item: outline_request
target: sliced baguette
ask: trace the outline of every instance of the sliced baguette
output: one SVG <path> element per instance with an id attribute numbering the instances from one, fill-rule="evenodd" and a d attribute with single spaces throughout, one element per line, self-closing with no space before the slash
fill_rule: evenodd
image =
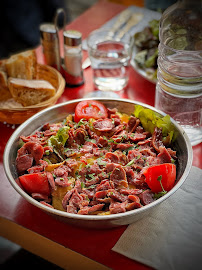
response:
<path id="1" fill-rule="evenodd" d="M 9 78 L 8 81 L 8 86 L 11 94 L 13 98 L 16 102 L 18 102 L 24 106 L 29 106 L 37 104 L 49 99 L 50 98 L 55 95 L 55 89 L 49 82 L 42 80 L 27 80 L 15 78 Z"/>
<path id="2" fill-rule="evenodd" d="M 4 101 L 12 97 L 7 84 L 7 74 L 5 72 L 0 70 L 0 101 Z"/>
<path id="3" fill-rule="evenodd" d="M 8 59 L 6 60 L 5 64 L 6 70 L 8 77 L 11 77 L 25 79 L 31 80 L 36 78 L 36 66 L 37 62 L 36 55 L 34 50 L 29 50 L 24 52 L 13 55 Z"/>

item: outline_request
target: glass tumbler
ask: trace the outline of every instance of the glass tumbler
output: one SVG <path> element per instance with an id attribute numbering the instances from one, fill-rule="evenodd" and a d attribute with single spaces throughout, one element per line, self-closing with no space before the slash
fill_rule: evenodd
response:
<path id="1" fill-rule="evenodd" d="M 129 78 L 129 67 L 131 56 L 132 40 L 130 35 L 126 33 L 121 40 L 115 37 L 113 33 L 108 29 L 100 29 L 92 32 L 89 36 L 87 40 L 88 51 L 89 57 L 91 61 L 91 65 L 93 70 L 93 74 L 94 82 L 96 89 L 103 91 L 113 91 L 117 92 L 123 90 L 127 86 Z"/>

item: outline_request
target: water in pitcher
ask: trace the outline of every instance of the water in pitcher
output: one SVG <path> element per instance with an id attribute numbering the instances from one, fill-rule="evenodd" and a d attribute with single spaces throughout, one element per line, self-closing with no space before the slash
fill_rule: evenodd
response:
<path id="1" fill-rule="evenodd" d="M 168 114 L 181 125 L 187 134 L 192 144 L 195 145 L 202 141 L 202 72 L 201 57 L 200 53 L 187 51 L 182 53 L 174 53 L 167 56 L 167 62 L 162 59 L 165 55 L 160 54 L 158 61 L 158 80 L 156 90 L 155 106 Z M 161 52 L 166 49 L 160 45 L 159 48 Z"/>
<path id="2" fill-rule="evenodd" d="M 200 33 L 202 33 L 202 13 L 200 1 L 196 0 L 178 0 L 177 3 L 170 7 L 164 12 L 160 22 L 159 36 L 160 40 L 158 62 L 158 71 L 157 76 L 158 80 L 156 88 L 155 106 L 170 115 L 183 127 L 189 138 L 193 146 L 201 142 L 202 142 L 202 42 Z"/>

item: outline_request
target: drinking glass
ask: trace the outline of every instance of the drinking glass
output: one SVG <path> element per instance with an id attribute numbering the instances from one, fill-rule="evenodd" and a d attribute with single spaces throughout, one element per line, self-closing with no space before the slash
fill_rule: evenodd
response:
<path id="1" fill-rule="evenodd" d="M 89 57 L 91 61 L 91 66 L 93 70 L 93 76 L 95 88 L 101 91 L 107 91 L 118 92 L 126 88 L 129 78 L 129 66 L 131 57 L 132 47 L 132 39 L 130 35 L 126 33 L 121 40 L 115 37 L 114 38 L 114 33 L 110 32 L 110 29 L 100 29 L 92 32 L 89 36 L 87 40 L 88 51 Z"/>

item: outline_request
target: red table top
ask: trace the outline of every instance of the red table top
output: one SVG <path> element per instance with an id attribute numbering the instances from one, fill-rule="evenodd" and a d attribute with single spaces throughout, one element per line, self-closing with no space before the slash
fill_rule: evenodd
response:
<path id="1" fill-rule="evenodd" d="M 0 179 L 1 183 L 0 194 L 0 234 L 22 245 L 22 238 L 24 234 L 24 243 L 30 236 L 30 232 L 34 233 L 35 237 L 40 236 L 39 240 L 33 240 L 33 244 L 28 245 L 29 250 L 55 263 L 57 263 L 57 259 L 53 256 L 57 254 L 56 249 L 51 256 L 46 254 L 51 252 L 41 247 L 49 240 L 47 247 L 51 249 L 53 243 L 53 250 L 60 246 L 70 252 L 75 251 L 77 255 L 81 254 L 101 264 L 94 266 L 88 263 L 80 269 L 106 269 L 104 266 L 116 269 L 123 269 L 124 267 L 128 269 L 149 269 L 149 267 L 127 258 L 111 250 L 122 234 L 127 227 L 126 226 L 105 230 L 98 230 L 79 228 L 70 225 L 56 219 L 30 204 L 22 198 L 12 187 L 6 177 L 3 167 L 3 154 L 5 146 L 14 129 L 13 125 L 9 125 L 4 123 L 0 123 L 1 136 L 0 153 Z M 83 33 L 83 40 L 93 30 L 99 27 L 121 11 L 127 7 L 109 2 L 100 1 L 88 10 L 73 22 L 67 26 L 67 29 L 75 29 Z M 146 103 L 153 106 L 154 104 L 155 85 L 144 79 L 131 68 L 130 75 L 129 85 L 127 90 L 120 95 L 123 97 Z M 93 91 L 94 87 L 92 79 L 92 70 L 89 68 L 84 71 L 85 84 L 76 88 L 65 88 L 64 94 L 61 97 L 58 102 L 66 101 L 71 99 L 80 98 L 88 92 Z M 202 143 L 197 146 L 193 147 L 194 155 L 193 165 L 202 168 Z M 18 237 L 17 232 L 20 227 L 26 229 L 21 231 L 24 233 Z M 65 268 L 65 263 L 58 263 L 61 267 Z M 75 257 L 82 262 L 83 256 Z M 84 51 L 84 59 L 88 56 Z M 40 55 L 40 48 L 37 53 Z M 8 225 L 4 225 L 12 223 L 12 226 Z M 16 234 L 11 230 L 16 230 Z M 74 260 L 74 267 L 76 263 Z M 41 62 L 42 60 L 39 56 Z"/>

